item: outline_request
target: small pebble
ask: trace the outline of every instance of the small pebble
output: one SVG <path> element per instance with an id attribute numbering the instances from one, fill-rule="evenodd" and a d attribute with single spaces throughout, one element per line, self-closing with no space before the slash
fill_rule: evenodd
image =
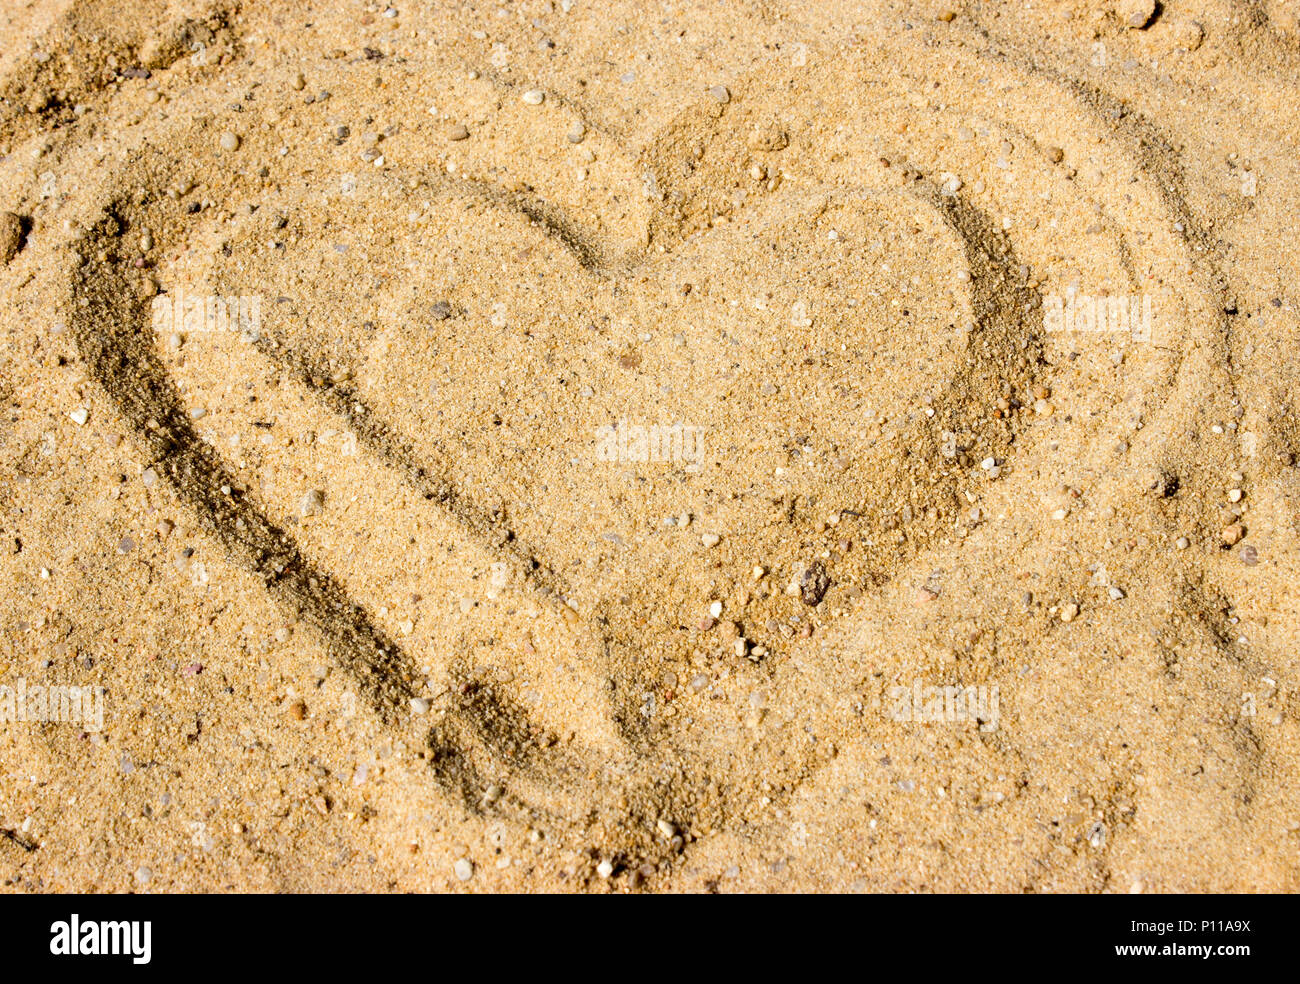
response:
<path id="1" fill-rule="evenodd" d="M 1155 0 L 1122 0 L 1120 7 L 1120 14 L 1128 28 L 1138 30 L 1143 30 L 1149 26 L 1155 17 L 1156 13 L 1156 5 Z"/>
<path id="2" fill-rule="evenodd" d="M 701 536 L 701 542 L 707 549 L 715 546 L 719 543 L 721 538 L 718 534 L 710 533 L 706 533 Z"/>
<path id="3" fill-rule="evenodd" d="M 1080 609 L 1078 605 L 1073 603 L 1069 603 L 1062 608 L 1060 614 L 1061 621 L 1067 623 L 1072 622 L 1078 616 Z"/>
<path id="4" fill-rule="evenodd" d="M 1239 551 L 1239 557 L 1242 562 L 1248 566 L 1253 566 L 1258 564 L 1258 554 L 1255 546 L 1248 544 L 1243 544 Z"/>
<path id="5" fill-rule="evenodd" d="M 709 88 L 708 93 L 714 100 L 720 104 L 726 104 L 730 102 L 731 96 L 728 88 L 723 85 L 716 85 Z"/>
<path id="6" fill-rule="evenodd" d="M 526 90 L 523 94 L 521 98 L 524 103 L 530 105 L 539 105 L 545 100 L 545 94 L 543 90 L 534 88 Z"/>
<path id="7" fill-rule="evenodd" d="M 463 124 L 455 124 L 449 128 L 447 135 L 449 140 L 454 141 L 461 141 L 467 139 L 470 135 L 468 128 Z"/>
<path id="8" fill-rule="evenodd" d="M 22 222 L 18 215 L 11 212 L 1 212 L 0 217 L 0 263 L 8 264 L 18 253 L 22 244 Z"/>
<path id="9" fill-rule="evenodd" d="M 324 494 L 322 490 L 314 489 L 306 493 L 301 502 L 299 512 L 300 517 L 306 517 L 320 514 L 323 510 L 324 504 Z"/>
<path id="10" fill-rule="evenodd" d="M 1176 36 L 1180 45 L 1189 52 L 1198 50 L 1204 42 L 1205 36 L 1204 28 L 1198 21 L 1184 20 L 1177 25 Z"/>
<path id="11" fill-rule="evenodd" d="M 468 858 L 461 858 L 455 862 L 453 867 L 456 878 L 462 882 L 467 882 L 474 876 L 474 865 Z"/>
<path id="12" fill-rule="evenodd" d="M 221 148 L 226 151 L 234 151 L 238 149 L 241 142 L 239 136 L 230 131 L 224 131 L 219 138 L 219 144 Z"/>
<path id="13" fill-rule="evenodd" d="M 586 131 L 584 123 L 580 120 L 575 120 L 569 129 L 566 135 L 568 142 L 574 144 L 578 144 L 584 139 Z"/>

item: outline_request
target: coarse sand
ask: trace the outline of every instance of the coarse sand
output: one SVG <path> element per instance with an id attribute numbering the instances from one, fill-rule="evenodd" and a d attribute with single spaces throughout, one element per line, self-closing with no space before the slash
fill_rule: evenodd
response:
<path id="1" fill-rule="evenodd" d="M 485 3 L 231 0 L 33 0 L 0 8 L 0 884 L 8 891 L 721 891 L 1276 892 L 1300 890 L 1300 428 L 1297 424 L 1300 173 L 1300 27 L 1291 1 L 954 2 L 503 0 Z"/>

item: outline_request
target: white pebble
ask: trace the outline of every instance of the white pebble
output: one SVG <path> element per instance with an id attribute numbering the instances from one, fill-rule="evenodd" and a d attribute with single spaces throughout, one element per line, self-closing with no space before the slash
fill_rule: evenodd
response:
<path id="1" fill-rule="evenodd" d="M 323 510 L 324 504 L 324 493 L 320 490 L 313 490 L 306 493 L 300 505 L 299 513 L 301 518 L 320 514 Z"/>
<path id="2" fill-rule="evenodd" d="M 521 98 L 524 103 L 530 105 L 539 105 L 545 100 L 545 94 L 543 90 L 534 88 L 525 91 Z"/>
<path id="3" fill-rule="evenodd" d="M 468 858 L 461 858 L 454 863 L 454 873 L 458 880 L 465 882 L 471 879 L 474 873 L 474 865 Z"/>

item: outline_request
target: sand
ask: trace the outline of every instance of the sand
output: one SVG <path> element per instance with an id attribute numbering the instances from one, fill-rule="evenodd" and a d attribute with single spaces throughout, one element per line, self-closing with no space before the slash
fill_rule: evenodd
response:
<path id="1" fill-rule="evenodd" d="M 1275 892 L 1300 890 L 1297 327 L 1300 41 L 1294 4 L 698 2 L 334 3 L 39 0 L 0 11 L 0 274 L 0 882 L 7 891 L 720 891 Z M 50 686 L 86 699 L 57 713 L 32 696 Z"/>

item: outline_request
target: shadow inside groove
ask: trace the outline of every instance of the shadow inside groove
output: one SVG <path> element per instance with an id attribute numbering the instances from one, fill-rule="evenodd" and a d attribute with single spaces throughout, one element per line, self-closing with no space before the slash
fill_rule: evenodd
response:
<path id="1" fill-rule="evenodd" d="M 157 356 L 144 303 L 136 300 L 125 275 L 125 265 L 109 259 L 84 265 L 74 276 L 70 325 L 78 349 L 95 381 L 105 390 L 159 472 L 193 510 L 204 528 L 221 542 L 234 561 L 259 577 L 276 600 L 320 631 L 333 658 L 353 675 L 372 706 L 387 722 L 397 718 L 413 694 L 414 668 L 398 646 L 387 637 L 330 573 L 310 563 L 290 534 L 276 526 L 251 502 L 214 450 L 198 436 L 169 374 Z M 82 244 L 83 255 L 92 256 L 117 236 L 121 224 L 109 208 L 107 216 L 88 231 Z"/>

